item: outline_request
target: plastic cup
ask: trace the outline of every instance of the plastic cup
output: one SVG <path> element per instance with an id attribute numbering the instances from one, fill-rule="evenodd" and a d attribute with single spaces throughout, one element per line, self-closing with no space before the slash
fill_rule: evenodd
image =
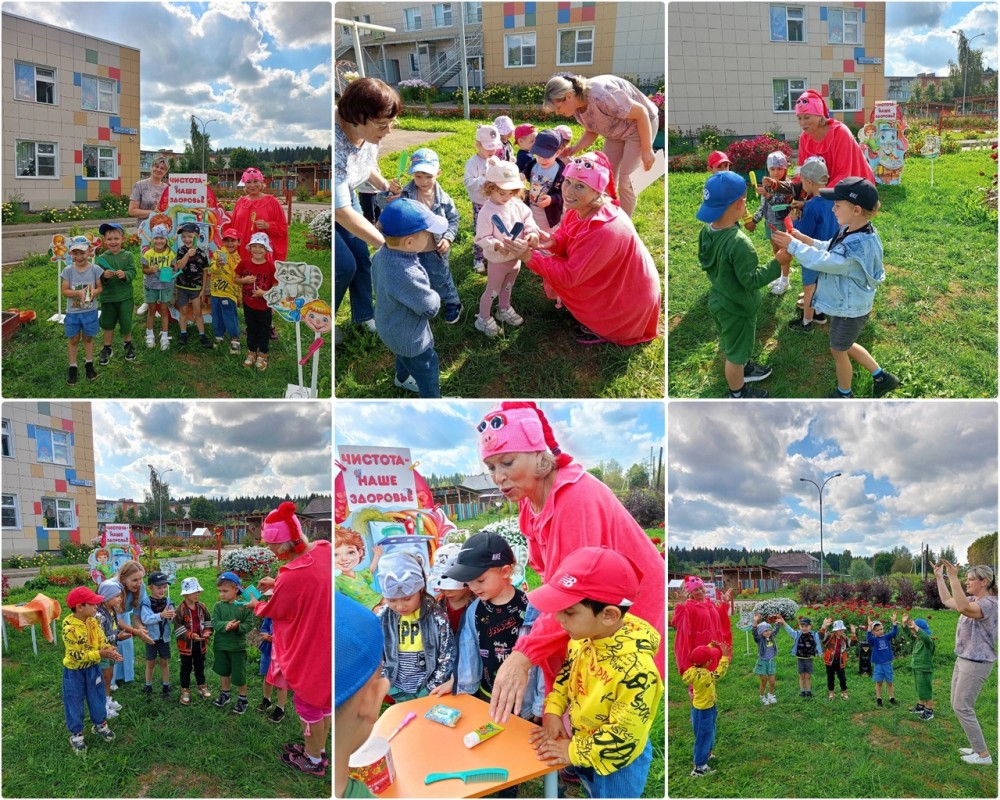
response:
<path id="1" fill-rule="evenodd" d="M 387 739 L 373 735 L 366 741 L 364 745 L 351 755 L 349 761 L 349 773 L 350 777 L 363 782 L 374 794 L 382 794 L 395 780 L 396 774 L 391 753 L 391 746 Z"/>

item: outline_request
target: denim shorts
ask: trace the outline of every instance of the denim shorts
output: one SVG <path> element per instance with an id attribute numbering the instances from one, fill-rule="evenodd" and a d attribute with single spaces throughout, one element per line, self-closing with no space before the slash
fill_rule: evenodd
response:
<path id="1" fill-rule="evenodd" d="M 178 286 L 176 289 L 176 294 L 177 306 L 181 308 L 185 307 L 200 297 L 201 293 L 200 289 L 189 289 Z"/>
<path id="2" fill-rule="evenodd" d="M 873 680 L 876 682 L 884 681 L 889 683 L 893 683 L 894 675 L 894 671 L 892 662 L 886 662 L 888 663 L 873 664 Z"/>
<path id="3" fill-rule="evenodd" d="M 159 289 L 153 288 L 145 287 L 143 292 L 144 300 L 147 304 L 162 303 L 168 304 L 173 303 L 175 295 L 175 287 L 171 286 Z"/>
<path id="4" fill-rule="evenodd" d="M 65 334 L 67 338 L 71 338 L 82 332 L 87 337 L 92 337 L 97 335 L 100 330 L 98 308 L 87 311 L 65 314 L 64 323 Z"/>
<path id="5" fill-rule="evenodd" d="M 770 659 L 766 659 L 758 658 L 753 670 L 753 673 L 761 676 L 776 675 L 776 661 L 774 658 Z"/>
<path id="6" fill-rule="evenodd" d="M 830 346 L 833 351 L 847 351 L 855 344 L 862 330 L 868 321 L 870 314 L 866 314 L 860 317 L 841 317 L 830 315 Z"/>
<path id="7" fill-rule="evenodd" d="M 814 285 L 816 284 L 818 280 L 819 272 L 802 266 L 802 272 L 801 277 L 803 286 Z"/>

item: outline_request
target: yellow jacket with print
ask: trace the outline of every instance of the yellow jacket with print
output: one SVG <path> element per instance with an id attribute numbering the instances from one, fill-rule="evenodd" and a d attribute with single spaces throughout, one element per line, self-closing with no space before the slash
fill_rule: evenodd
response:
<path id="1" fill-rule="evenodd" d="M 654 661 L 662 637 L 644 620 L 628 614 L 621 628 L 610 637 L 570 641 L 566 659 L 545 702 L 544 712 L 562 715 L 568 708 L 573 732 L 569 747 L 570 762 L 575 765 L 593 768 L 598 774 L 607 775 L 625 767 L 637 758 L 646 746 L 650 729 L 663 695 L 663 684 Z"/>
<path id="2" fill-rule="evenodd" d="M 730 662 L 728 657 L 722 656 L 716 669 L 711 671 L 703 667 L 691 666 L 682 675 L 682 683 L 693 686 L 694 693 L 692 701 L 694 708 L 704 710 L 715 706 L 717 698 L 716 687 L 715 683 L 725 675 Z"/>
<path id="3" fill-rule="evenodd" d="M 83 669 L 97 664 L 101 661 L 100 649 L 110 646 L 96 618 L 92 617 L 82 620 L 71 614 L 63 620 L 62 629 L 65 652 L 63 664 L 67 669 Z"/>

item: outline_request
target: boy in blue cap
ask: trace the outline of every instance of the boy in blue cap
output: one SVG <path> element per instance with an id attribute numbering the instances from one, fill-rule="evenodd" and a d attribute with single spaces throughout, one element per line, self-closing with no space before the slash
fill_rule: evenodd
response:
<path id="1" fill-rule="evenodd" d="M 102 277 L 103 291 L 101 297 L 99 323 L 103 333 L 103 346 L 98 362 L 103 366 L 109 363 L 112 353 L 112 343 L 115 326 L 119 327 L 122 335 L 125 360 L 135 360 L 135 350 L 132 342 L 133 284 L 136 273 L 136 266 L 132 253 L 123 249 L 125 230 L 119 223 L 103 223 L 99 229 L 105 249 L 95 260 L 96 265 L 103 270 Z"/>
<path id="2" fill-rule="evenodd" d="M 428 320 L 438 314 L 442 299 L 432 288 L 426 271 L 420 262 L 419 254 L 435 250 L 435 235 L 443 235 L 448 229 L 448 220 L 434 214 L 423 204 L 408 199 L 400 198 L 389 203 L 380 216 L 379 224 L 385 239 L 385 245 L 376 252 L 372 259 L 372 271 L 376 302 L 375 321 L 379 337 L 396 357 L 394 382 L 396 387 L 417 393 L 422 397 L 440 397 L 439 362 Z"/>
<path id="3" fill-rule="evenodd" d="M 248 706 L 246 668 L 246 635 L 255 624 L 256 618 L 252 610 L 257 601 L 238 606 L 234 603 L 242 588 L 239 577 L 233 572 L 226 571 L 221 574 L 217 581 L 219 600 L 212 609 L 211 618 L 213 627 L 214 659 L 213 671 L 220 676 L 220 694 L 212 704 L 221 708 L 231 702 L 230 690 L 233 683 L 237 684 L 238 698 L 232 713 L 244 714 Z"/>
<path id="4" fill-rule="evenodd" d="M 936 649 L 936 644 L 932 637 L 928 621 L 922 618 L 912 619 L 904 613 L 902 623 L 904 627 L 909 627 L 915 639 L 911 657 L 911 662 L 918 701 L 915 707 L 908 710 L 919 715 L 922 720 L 927 721 L 934 719 L 933 708 L 934 704 L 932 691 L 933 669 L 933 656 Z"/>
<path id="5" fill-rule="evenodd" d="M 767 391 L 750 388 L 745 384 L 764 380 L 772 374 L 772 369 L 750 361 L 755 339 L 756 323 L 760 300 L 760 289 L 779 277 L 781 272 L 779 258 L 788 258 L 782 249 L 766 266 L 761 266 L 751 240 L 737 224 L 746 211 L 746 182 L 737 174 L 726 170 L 713 175 L 706 181 L 703 202 L 696 215 L 699 221 L 706 223 L 699 236 L 698 255 L 701 268 L 706 272 L 711 283 L 708 299 L 708 308 L 718 331 L 725 360 L 725 374 L 731 398 L 766 398 Z"/>

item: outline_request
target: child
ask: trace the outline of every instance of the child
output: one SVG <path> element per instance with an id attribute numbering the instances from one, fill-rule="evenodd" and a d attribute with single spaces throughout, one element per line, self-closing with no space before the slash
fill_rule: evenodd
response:
<path id="1" fill-rule="evenodd" d="M 776 258 L 765 266 L 759 265 L 756 252 L 749 238 L 736 224 L 746 210 L 746 182 L 736 173 L 724 171 L 711 176 L 705 184 L 704 200 L 695 217 L 706 224 L 699 236 L 698 255 L 701 268 L 707 273 L 711 284 L 708 300 L 708 307 L 720 336 L 720 344 L 725 360 L 725 372 L 730 397 L 765 398 L 768 392 L 745 387 L 746 383 L 764 380 L 772 374 L 772 369 L 749 361 L 754 344 L 757 315 L 760 303 L 759 289 L 780 273 L 780 266 Z"/>
<path id="2" fill-rule="evenodd" d="M 799 630 L 794 630 L 782 618 L 782 623 L 786 631 L 792 638 L 791 652 L 796 657 L 800 691 L 800 697 L 812 698 L 811 683 L 815 656 L 821 651 L 820 635 L 811 629 L 811 619 L 803 616 L 799 621 Z"/>
<path id="3" fill-rule="evenodd" d="M 652 743 L 649 736 L 655 713 L 662 700 L 663 684 L 653 658 L 660 645 L 660 635 L 645 621 L 628 613 L 636 598 L 641 574 L 629 558 L 606 547 L 583 547 L 568 555 L 540 588 L 529 593 L 528 600 L 534 608 L 554 614 L 570 638 L 566 659 L 545 702 L 542 728 L 529 736 L 539 758 L 551 765 L 568 763 L 575 766 L 591 797 L 642 797 L 652 757 Z M 563 720 L 566 713 L 571 727 L 567 731 Z"/>
<path id="4" fill-rule="evenodd" d="M 763 218 L 766 224 L 765 233 L 769 235 L 771 227 L 784 231 L 784 220 L 789 214 L 789 207 L 795 196 L 790 192 L 785 193 L 772 184 L 767 184 L 773 187 L 769 190 L 763 186 L 758 187 L 757 191 L 761 198 L 759 207 L 746 227 L 749 232 L 753 232 L 758 222 Z M 784 180 L 788 171 L 788 159 L 782 151 L 774 151 L 768 155 L 766 163 L 770 179 L 776 184 Z M 790 260 L 781 261 L 781 276 L 770 284 L 771 294 L 780 295 L 787 291 L 789 284 Z M 777 257 L 779 247 L 773 238 L 769 237 L 773 252 Z M 777 205 L 785 207 L 776 210 Z"/>
<path id="5" fill-rule="evenodd" d="M 165 352 L 169 347 L 169 331 L 170 310 L 175 298 L 174 282 L 158 280 L 161 268 L 168 268 L 172 270 L 175 262 L 175 255 L 168 245 L 168 228 L 164 225 L 156 225 L 151 229 L 152 247 L 142 252 L 140 264 L 145 277 L 143 287 L 145 301 L 147 305 L 146 320 L 146 346 L 150 349 L 154 347 L 154 335 L 153 328 L 156 315 L 159 314 L 161 320 L 160 349 Z"/>
<path id="6" fill-rule="evenodd" d="M 71 735 L 69 740 L 74 753 L 85 752 L 83 709 L 86 701 L 93 724 L 92 731 L 108 742 L 114 741 L 115 735 L 107 725 L 107 703 L 99 664 L 102 659 L 119 662 L 123 659 L 115 647 L 109 643 L 95 618 L 98 606 L 104 603 L 104 597 L 83 586 L 78 586 L 69 592 L 65 602 L 72 612 L 63 620 L 62 631 L 65 650 L 62 690 L 66 722 Z"/>
<path id="7" fill-rule="evenodd" d="M 758 658 L 752 673 L 760 676 L 760 687 L 759 692 L 761 705 L 777 704 L 777 699 L 774 693 L 776 677 L 776 661 L 777 649 L 775 641 L 775 632 L 770 623 L 762 622 L 760 614 L 754 614 L 754 627 L 752 631 L 753 637 L 758 647 Z M 785 621 L 779 616 L 778 620 Z"/>
<path id="8" fill-rule="evenodd" d="M 396 703 L 425 696 L 451 678 L 455 662 L 454 639 L 445 614 L 426 591 L 424 574 L 421 564 L 411 552 L 388 553 L 383 558 L 379 576 L 386 604 L 377 610 L 384 638 L 383 673 L 390 683 L 388 694 Z"/>
<path id="9" fill-rule="evenodd" d="M 523 226 L 522 235 L 532 248 L 537 247 L 539 235 L 530 210 L 521 202 L 524 190 L 515 166 L 493 158 L 487 170 L 483 193 L 486 198 L 477 220 L 475 241 L 481 248 L 488 265 L 488 281 L 479 302 L 479 309 L 474 328 L 490 338 L 500 335 L 500 327 L 491 315 L 493 300 L 497 297 L 498 307 L 497 318 L 514 327 L 520 326 L 524 321 L 511 305 L 511 293 L 520 268 L 520 260 L 509 258 L 508 244 L 510 237 L 496 227 L 493 216 L 498 216 L 508 234 L 518 222 Z"/>
<path id="10" fill-rule="evenodd" d="M 881 368 L 871 354 L 856 341 L 871 314 L 876 288 L 885 279 L 882 242 L 870 222 L 880 206 L 876 186 L 861 178 L 848 176 L 831 189 L 820 189 L 820 196 L 834 201 L 834 212 L 841 229 L 831 241 L 817 241 L 798 232 L 793 236 L 783 231 L 774 234 L 773 241 L 799 259 L 802 265 L 822 273 L 817 285 L 814 307 L 832 318 L 830 331 L 831 349 L 836 367 L 838 388 L 833 397 L 852 398 L 852 358 L 868 370 L 873 376 L 873 397 L 881 397 L 899 386 L 899 379 Z"/>
<path id="11" fill-rule="evenodd" d="M 719 151 L 713 151 L 708 157 L 707 162 L 707 166 L 710 173 L 714 174 L 721 171 L 730 171 L 730 162 L 726 153 Z"/>
<path id="12" fill-rule="evenodd" d="M 494 120 L 493 124 L 499 134 L 500 142 L 500 146 L 495 153 L 496 157 L 502 160 L 510 162 L 515 162 L 514 145 L 512 138 L 515 128 L 513 122 L 509 116 L 501 115 Z"/>
<path id="13" fill-rule="evenodd" d="M 820 197 L 819 191 L 827 186 L 829 175 L 825 160 L 820 156 L 810 156 L 801 167 L 798 173 L 804 195 L 807 199 L 802 207 L 800 218 L 794 223 L 796 229 L 805 235 L 823 241 L 829 241 L 835 237 L 839 228 L 833 209 L 833 201 Z M 802 273 L 803 294 L 801 299 L 802 313 L 800 317 L 789 322 L 789 328 L 805 332 L 813 332 L 812 324 L 827 324 L 827 315 L 815 311 L 812 303 L 819 275 L 817 271 L 803 266 Z"/>
<path id="14" fill-rule="evenodd" d="M 565 166 L 569 162 L 569 158 L 560 153 L 570 147 L 573 137 L 573 131 L 566 125 L 559 125 L 552 129 L 557 133 L 560 138 L 560 148 L 556 155 L 559 162 Z"/>
<path id="15" fill-rule="evenodd" d="M 555 156 L 561 148 L 561 139 L 554 130 L 544 130 L 538 134 L 530 151 L 535 160 L 529 176 L 530 189 L 528 200 L 533 219 L 538 229 L 550 233 L 559 225 L 563 211 L 562 187 L 564 166 Z"/>
<path id="16" fill-rule="evenodd" d="M 418 254 L 418 258 L 427 273 L 432 289 L 440 295 L 444 321 L 449 324 L 457 323 L 463 308 L 449 267 L 449 251 L 457 235 L 460 220 L 458 212 L 452 199 L 435 180 L 440 171 L 439 156 L 430 148 L 421 148 L 412 155 L 409 171 L 413 178 L 401 191 L 402 197 L 421 203 L 430 209 L 432 213 L 448 219 L 448 227 L 444 234 L 435 237 L 435 248 Z"/>
<path id="17" fill-rule="evenodd" d="M 917 704 L 909 711 L 920 715 L 921 720 L 928 721 L 934 718 L 933 710 L 934 704 L 932 691 L 933 671 L 933 656 L 936 649 L 936 644 L 932 638 L 929 624 L 926 619 L 910 619 L 906 613 L 902 618 L 903 625 L 909 627 L 915 639 L 911 659 L 917 697 Z"/>
<path id="18" fill-rule="evenodd" d="M 232 572 L 226 571 L 221 574 L 217 581 L 219 600 L 212 609 L 211 617 L 215 634 L 213 671 L 220 676 L 220 694 L 212 704 L 221 708 L 229 703 L 231 685 L 235 682 L 238 692 L 238 697 L 232 713 L 242 715 L 248 707 L 246 670 L 246 634 L 254 626 L 255 618 L 252 610 L 253 602 L 240 606 L 235 605 L 235 601 L 242 588 L 239 577 Z"/>
<path id="19" fill-rule="evenodd" d="M 873 623 L 868 620 L 869 631 L 866 636 L 869 643 L 873 646 L 872 661 L 874 669 L 873 674 L 873 679 L 875 683 L 876 703 L 878 707 L 883 707 L 882 692 L 882 683 L 886 681 L 890 705 L 897 705 L 894 695 L 893 679 L 894 675 L 893 662 L 894 657 L 891 645 L 891 639 L 897 635 L 898 629 L 896 622 L 897 616 L 894 612 L 892 616 L 893 627 L 889 633 L 885 635 L 883 624 L 877 620 Z"/>
<path id="20" fill-rule="evenodd" d="M 372 257 L 372 274 L 376 300 L 375 319 L 378 336 L 395 356 L 395 386 L 428 398 L 440 397 L 439 359 L 434 347 L 434 340 L 428 320 L 436 316 L 440 308 L 441 298 L 431 287 L 427 273 L 421 265 L 418 254 L 434 248 L 434 236 L 447 232 L 448 220 L 434 214 L 423 204 L 401 198 L 390 203 L 382 213 L 379 223 L 386 243 Z"/>
<path id="21" fill-rule="evenodd" d="M 176 611 L 174 622 L 181 663 L 180 682 L 180 704 L 190 705 L 190 677 L 193 666 L 198 692 L 203 698 L 210 699 L 212 695 L 205 682 L 204 662 L 207 649 L 206 643 L 213 630 L 213 623 L 207 607 L 199 599 L 203 590 L 197 578 L 192 577 L 183 579 L 181 589 L 182 603 Z"/>
<path id="22" fill-rule="evenodd" d="M 240 262 L 239 246 L 241 237 L 235 228 L 229 228 L 223 232 L 223 249 L 214 254 L 210 275 L 211 311 L 216 343 L 221 344 L 227 334 L 230 339 L 230 352 L 236 354 L 240 352 L 240 335 L 238 313 L 241 290 L 237 286 L 235 271 Z"/>
<path id="23" fill-rule="evenodd" d="M 267 233 L 256 233 L 251 236 L 248 248 L 251 256 L 248 262 L 241 261 L 236 268 L 235 283 L 242 285 L 242 295 L 247 336 L 248 353 L 243 362 L 245 368 L 256 366 L 257 371 L 264 371 L 267 367 L 271 335 L 272 311 L 263 296 L 276 284 L 275 271 L 270 241 Z"/>
<path id="24" fill-rule="evenodd" d="M 447 571 L 457 563 L 456 558 L 462 546 L 453 542 L 441 546 L 435 551 L 429 586 L 431 592 L 439 595 L 438 602 L 447 615 L 453 633 L 457 635 L 465 612 L 473 598 L 473 594 L 466 584 L 447 577 Z"/>
<path id="25" fill-rule="evenodd" d="M 129 361 L 135 360 L 135 351 L 132 341 L 133 285 L 136 269 L 132 253 L 122 249 L 125 237 L 124 227 L 117 223 L 103 223 L 99 229 L 106 251 L 95 259 L 96 264 L 103 269 L 102 278 L 103 288 L 99 324 L 103 331 L 103 346 L 99 360 L 102 366 L 109 364 L 112 353 L 111 347 L 115 326 L 119 327 L 123 340 L 124 358 Z"/>
<path id="26" fill-rule="evenodd" d="M 74 386 L 78 379 L 77 355 L 80 338 L 83 337 L 85 357 L 85 372 L 88 380 L 94 380 L 98 377 L 93 364 L 93 338 L 99 330 L 98 312 L 96 299 L 102 292 L 102 270 L 90 261 L 90 243 L 84 236 L 77 236 L 70 240 L 68 250 L 72 263 L 61 272 L 62 295 L 67 298 L 64 323 L 64 328 L 68 343 L 68 357 L 69 363 L 67 383 Z"/>
<path id="27" fill-rule="evenodd" d="M 842 620 L 833 621 L 827 617 L 823 623 L 820 632 L 823 645 L 823 658 L 827 673 L 828 699 L 833 700 L 835 696 L 834 690 L 835 682 L 835 677 L 839 678 L 842 699 L 849 700 L 845 671 L 850 644 L 846 638 L 846 630 Z M 828 632 L 831 620 L 834 626 Z"/>
<path id="28" fill-rule="evenodd" d="M 472 229 L 477 231 L 480 210 L 486 200 L 484 189 L 489 158 L 495 158 L 495 153 L 500 147 L 500 138 L 495 126 L 487 125 L 477 127 L 476 138 L 476 153 L 467 160 L 465 167 L 464 182 L 472 207 Z M 478 243 L 474 241 L 473 246 L 474 261 L 473 266 L 474 271 L 480 274 L 486 274 L 486 266 L 482 249 Z"/>
<path id="29" fill-rule="evenodd" d="M 716 736 L 717 702 L 716 683 L 726 674 L 730 660 L 724 653 L 719 657 L 722 647 L 718 642 L 713 641 L 707 646 L 697 646 L 691 653 L 690 657 L 692 665 L 682 674 L 682 682 L 693 688 L 691 721 L 695 737 L 694 752 L 694 768 L 691 773 L 691 777 L 701 777 L 715 770 L 708 765 L 708 760 L 712 752 Z M 717 661 L 717 667 L 712 669 L 711 664 Z"/>
<path id="30" fill-rule="evenodd" d="M 515 128 L 514 136 L 518 149 L 515 162 L 523 183 L 528 180 L 534 160 L 530 152 L 537 136 L 535 127 L 530 124 L 523 124 Z"/>
<path id="31" fill-rule="evenodd" d="M 147 579 L 147 596 L 143 601 L 140 608 L 140 618 L 153 640 L 153 644 L 146 644 L 145 681 L 143 692 L 147 700 L 152 699 L 152 682 L 155 663 L 159 657 L 161 677 L 161 694 L 165 700 L 170 694 L 169 674 L 171 627 L 170 621 L 174 618 L 175 612 L 172 601 L 167 597 L 168 577 L 161 572 L 151 572 Z"/>
<path id="32" fill-rule="evenodd" d="M 372 561 L 367 568 L 359 570 L 358 566 L 365 558 L 365 548 L 363 538 L 352 529 L 337 525 L 335 533 L 335 590 L 374 610 L 382 604 L 383 598 L 375 589 L 374 574 L 383 549 L 380 545 L 373 549 Z"/>
<path id="33" fill-rule="evenodd" d="M 210 264 L 207 252 L 197 246 L 199 228 L 196 223 L 186 223 L 177 228 L 182 244 L 178 247 L 175 265 L 180 270 L 176 277 L 176 300 L 180 315 L 179 345 L 186 345 L 188 336 L 187 327 L 192 316 L 199 335 L 201 345 L 209 350 L 215 346 L 205 333 L 205 325 L 203 317 L 203 304 L 207 296 Z"/>
<path id="34" fill-rule="evenodd" d="M 277 667 L 277 661 L 272 659 L 273 643 L 273 623 L 270 617 L 264 617 L 260 628 L 261 640 L 259 647 L 261 655 L 259 674 L 264 677 L 262 693 L 263 697 L 256 710 L 266 712 L 274 704 L 274 708 L 268 717 L 271 722 L 280 723 L 284 716 L 288 692 L 288 683 L 280 673 L 280 669 L 275 669 L 272 673 L 272 666 Z M 271 698 L 275 688 L 277 688 L 277 702 L 273 703 Z"/>
<path id="35" fill-rule="evenodd" d="M 97 607 L 96 618 L 108 643 L 113 646 L 119 641 L 131 638 L 131 634 L 120 629 L 116 615 L 124 610 L 121 584 L 116 581 L 103 581 L 98 588 L 98 592 L 105 601 Z M 99 664 L 103 680 L 107 712 L 107 718 L 115 718 L 122 706 L 113 699 L 111 693 L 111 687 L 114 667 L 111 659 L 102 658 Z"/>

